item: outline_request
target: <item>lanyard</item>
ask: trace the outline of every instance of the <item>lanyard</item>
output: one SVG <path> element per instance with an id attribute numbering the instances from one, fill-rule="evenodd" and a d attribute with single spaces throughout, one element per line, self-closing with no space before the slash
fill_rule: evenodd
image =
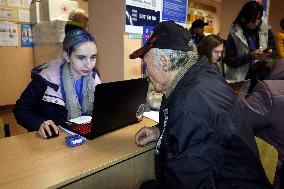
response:
<path id="1" fill-rule="evenodd" d="M 256 46 L 253 40 L 252 41 L 252 37 L 248 37 L 249 45 L 252 49 L 250 50 L 255 51 L 256 50 Z"/>
<path id="2" fill-rule="evenodd" d="M 83 96 L 82 94 L 83 84 L 83 77 L 81 77 L 81 79 L 75 81 L 76 92 L 78 99 L 79 102 L 82 107 Z M 81 86 L 78 86 L 79 85 Z"/>
<path id="3" fill-rule="evenodd" d="M 79 80 L 75 81 L 75 91 L 80 105 L 82 106 L 83 97 L 82 93 L 83 87 L 83 77 L 80 77 L 82 78 L 78 81 Z M 62 66 L 61 64 L 60 71 L 60 81 L 62 97 L 65 103 L 66 103 L 66 94 L 64 88 L 62 76 Z M 76 86 L 79 81 L 80 85 L 80 87 L 78 91 Z"/>
<path id="4" fill-rule="evenodd" d="M 66 103 L 66 94 L 64 88 L 62 77 L 62 71 L 63 63 L 60 67 L 60 79 L 61 91 L 62 97 L 64 102 Z"/>

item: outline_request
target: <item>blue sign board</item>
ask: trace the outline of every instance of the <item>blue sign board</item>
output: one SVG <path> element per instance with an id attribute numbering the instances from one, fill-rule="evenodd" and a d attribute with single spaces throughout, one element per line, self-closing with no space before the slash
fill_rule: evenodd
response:
<path id="1" fill-rule="evenodd" d="M 143 34 L 142 38 L 143 42 L 143 46 L 145 44 L 148 38 L 149 38 L 152 33 L 152 31 L 154 27 L 152 26 L 144 26 L 143 29 Z"/>
<path id="2" fill-rule="evenodd" d="M 151 35 L 152 34 L 152 30 L 155 28 L 152 26 L 144 26 L 143 29 L 143 34 L 146 35 Z"/>
<path id="3" fill-rule="evenodd" d="M 134 6 L 126 5 L 126 25 L 139 26 L 154 26 L 158 24 L 160 20 L 160 11 L 155 11 L 153 10 L 136 7 Z"/>
<path id="4" fill-rule="evenodd" d="M 21 46 L 24 47 L 31 47 L 33 46 L 32 41 L 31 25 L 29 24 L 21 24 Z"/>
<path id="5" fill-rule="evenodd" d="M 162 20 L 172 20 L 176 22 L 183 23 L 185 23 L 186 19 L 187 11 L 187 0 L 163 0 L 162 16 Z"/>
<path id="6" fill-rule="evenodd" d="M 143 29 L 142 44 L 143 42 L 142 46 L 143 45 L 147 42 L 147 39 L 151 36 L 152 32 L 152 30 L 155 28 L 152 26 L 144 26 Z M 142 76 L 144 79 L 146 76 L 146 71 L 147 67 L 146 63 L 142 60 L 141 64 Z"/>

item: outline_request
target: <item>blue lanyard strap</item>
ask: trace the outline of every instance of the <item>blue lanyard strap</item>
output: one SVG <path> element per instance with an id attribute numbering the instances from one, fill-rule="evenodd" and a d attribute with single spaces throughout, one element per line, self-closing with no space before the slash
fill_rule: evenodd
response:
<path id="1" fill-rule="evenodd" d="M 62 97 L 64 102 L 66 103 L 66 94 L 64 88 L 62 77 L 62 71 L 63 63 L 60 67 L 60 81 L 61 91 Z"/>
<path id="2" fill-rule="evenodd" d="M 83 85 L 83 77 L 81 77 L 81 79 L 76 81 L 75 84 L 76 85 L 75 88 L 77 89 L 75 89 L 78 99 L 79 102 L 82 107 L 83 95 L 82 96 Z M 66 103 L 66 95 L 63 82 L 62 75 L 62 66 L 61 64 L 60 71 L 60 82 L 62 97 L 64 102 Z M 77 85 L 80 84 L 80 87 L 78 91 L 77 88 L 78 90 Z"/>
<path id="3" fill-rule="evenodd" d="M 81 106 L 82 106 L 83 97 L 82 93 L 83 85 L 83 77 L 81 77 L 81 79 L 75 81 L 76 91 L 76 95 L 77 93 L 78 100 Z"/>
<path id="4" fill-rule="evenodd" d="M 256 50 L 256 46 L 253 40 L 252 41 L 252 37 L 248 37 L 249 45 L 252 49 L 250 50 L 255 51 Z"/>

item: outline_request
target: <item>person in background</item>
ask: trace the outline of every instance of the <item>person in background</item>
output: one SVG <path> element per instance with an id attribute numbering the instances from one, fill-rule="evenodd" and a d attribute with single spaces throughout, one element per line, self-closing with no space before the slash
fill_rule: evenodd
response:
<path id="1" fill-rule="evenodd" d="M 204 34 L 204 27 L 208 25 L 208 23 L 204 23 L 204 21 L 200 19 L 195 20 L 192 24 L 191 29 L 190 27 L 189 32 L 191 36 L 193 39 L 195 45 L 199 44 L 205 35 Z"/>
<path id="2" fill-rule="evenodd" d="M 247 120 L 247 124 L 252 127 L 254 131 L 257 136 L 263 139 L 275 147 L 279 153 L 279 163 L 277 172 L 279 173 L 281 166 L 283 170 L 284 150 L 284 119 L 283 115 L 284 109 L 284 59 L 283 59 L 276 63 L 270 75 L 269 76 L 268 80 L 259 81 L 253 90 L 250 96 L 247 97 L 243 102 L 244 112 L 243 117 Z M 280 180 L 278 176 L 275 182 L 279 184 Z M 284 179 L 283 175 L 281 179 Z"/>
<path id="3" fill-rule="evenodd" d="M 94 38 L 91 34 L 84 30 L 72 30 L 66 34 L 63 43 L 63 58 L 53 61 L 52 61 L 40 69 L 39 73 L 35 74 L 34 75 L 32 80 L 17 101 L 14 109 L 13 110 L 17 122 L 29 131 L 38 131 L 39 135 L 46 139 L 47 137 L 44 130 L 46 130 L 49 135 L 52 135 L 49 127 L 53 127 L 54 132 L 58 133 L 58 125 L 65 122 L 69 119 L 91 114 L 93 109 L 94 94 L 95 86 L 101 83 L 101 81 L 96 71 L 93 71 L 96 63 L 97 49 L 96 43 Z"/>
<path id="4" fill-rule="evenodd" d="M 67 23 L 66 21 L 65 30 L 65 34 L 72 30 L 85 30 L 87 27 L 88 20 L 88 16 L 84 10 L 79 8 L 72 10 L 70 14 L 69 15 Z"/>
<path id="5" fill-rule="evenodd" d="M 160 108 L 158 125 L 151 127 L 143 127 L 135 134 L 135 141 L 137 145 L 142 146 L 150 142 L 157 141 L 155 152 L 155 158 L 156 180 L 150 180 L 143 183 L 140 188 L 186 189 L 201 188 L 229 188 L 258 189 L 271 188 L 266 177 L 259 158 L 253 134 L 252 129 L 243 126 L 242 121 L 234 92 L 221 75 L 208 61 L 206 57 L 198 59 L 197 50 L 186 29 L 172 21 L 165 21 L 159 23 L 154 29 L 152 34 L 143 47 L 135 51 L 130 55 L 130 59 L 141 58 L 147 65 L 149 79 L 156 92 L 163 93 L 164 97 Z"/>
<path id="6" fill-rule="evenodd" d="M 278 55 L 280 58 L 284 58 L 284 18 L 282 18 L 280 22 L 281 31 L 280 32 L 276 34 L 276 46 L 278 54 Z"/>
<path id="7" fill-rule="evenodd" d="M 224 58 L 226 74 L 226 78 L 230 80 L 242 81 L 246 79 L 251 79 L 252 83 L 256 83 L 257 77 L 255 74 L 265 75 L 260 77 L 265 77 L 270 70 L 268 68 L 266 69 L 267 64 L 273 60 L 270 59 L 271 55 L 276 55 L 276 50 L 274 42 L 274 37 L 271 30 L 271 27 L 262 21 L 263 9 L 262 5 L 261 5 L 255 1 L 249 1 L 244 4 L 240 11 L 231 28 L 225 45 L 225 58 Z M 254 68 L 249 72 L 250 67 Z M 263 70 L 259 69 L 263 67 Z M 259 68 L 257 71 L 255 69 Z"/>
<path id="8" fill-rule="evenodd" d="M 222 61 L 224 46 L 224 40 L 219 37 L 218 35 L 212 34 L 203 38 L 201 42 L 197 45 L 198 54 L 202 57 L 204 56 L 208 58 L 210 64 L 211 64 L 223 75 L 224 68 L 223 67 Z"/>

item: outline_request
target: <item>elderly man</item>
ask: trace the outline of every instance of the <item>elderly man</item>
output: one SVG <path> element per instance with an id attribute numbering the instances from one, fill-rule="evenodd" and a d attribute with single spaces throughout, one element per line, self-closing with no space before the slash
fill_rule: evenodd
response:
<path id="1" fill-rule="evenodd" d="M 209 64 L 206 56 L 198 60 L 195 46 L 191 40 L 188 30 L 170 20 L 159 24 L 154 28 L 153 33 L 144 46 L 131 54 L 130 58 L 140 57 L 146 62 L 150 81 L 153 85 L 156 92 L 164 93 L 164 97 L 160 109 L 160 123 L 154 127 L 145 127 L 138 131 L 135 137 L 136 145 L 145 145 L 150 142 L 157 141 L 155 154 L 156 180 L 148 181 L 142 184 L 141 188 L 174 188 L 178 189 L 205 188 L 242 188 L 246 189 L 265 188 L 270 188 L 269 184 L 259 159 L 257 149 L 252 131 L 247 127 L 242 127 L 239 111 L 234 93 L 220 74 Z"/>

